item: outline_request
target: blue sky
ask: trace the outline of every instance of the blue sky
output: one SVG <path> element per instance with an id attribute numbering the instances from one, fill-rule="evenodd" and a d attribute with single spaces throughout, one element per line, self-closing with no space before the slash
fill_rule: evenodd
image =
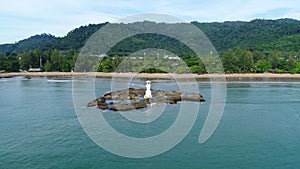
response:
<path id="1" fill-rule="evenodd" d="M 71 30 L 77 27 L 91 23 L 100 23 L 108 21 L 112 22 L 120 18 L 136 14 L 152 12 L 167 14 L 181 18 L 186 21 L 212 22 L 215 21 L 234 21 L 238 20 L 247 21 L 257 18 L 271 19 L 284 18 L 289 18 L 300 19 L 300 9 L 299 0 L 214 0 L 174 0 L 170 1 L 162 0 L 152 0 L 148 1 L 140 0 L 22 0 L 14 0 L 4 1 L 0 2 L 0 44 L 7 43 L 13 43 L 22 39 L 27 38 L 35 34 L 48 33 L 58 36 L 65 36 Z"/>

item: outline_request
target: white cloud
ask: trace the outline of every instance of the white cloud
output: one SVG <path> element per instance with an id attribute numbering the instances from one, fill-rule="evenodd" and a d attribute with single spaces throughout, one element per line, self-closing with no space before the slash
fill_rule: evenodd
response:
<path id="1" fill-rule="evenodd" d="M 287 0 L 283 1 L 271 0 L 218 0 L 214 1 L 190 0 L 175 0 L 171 1 L 159 0 L 146 1 L 134 0 L 66 0 L 25 0 L 23 1 L 15 0 L 1 2 L 0 11 L 0 43 L 9 42 L 13 42 L 32 35 L 45 32 L 54 34 L 58 36 L 63 36 L 69 31 L 77 27 L 91 23 L 98 23 L 108 21 L 113 21 L 118 18 L 134 14 L 152 12 L 158 12 L 176 16 L 188 21 L 196 20 L 202 22 L 236 20 L 250 20 L 255 18 L 268 17 L 272 19 L 279 18 L 293 18 L 300 19 L 300 8 L 297 0 Z"/>

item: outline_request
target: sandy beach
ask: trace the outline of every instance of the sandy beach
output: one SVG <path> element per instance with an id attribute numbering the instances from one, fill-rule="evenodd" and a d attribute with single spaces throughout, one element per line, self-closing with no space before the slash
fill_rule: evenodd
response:
<path id="1" fill-rule="evenodd" d="M 115 77 L 119 78 L 134 77 L 151 79 L 164 80 L 168 80 L 176 78 L 177 79 L 194 78 L 200 81 L 203 80 L 208 80 L 215 77 L 225 77 L 221 74 L 204 74 L 200 75 L 196 74 L 178 74 L 156 73 L 151 74 L 145 73 L 141 73 L 137 74 L 133 73 L 114 73 L 92 72 L 16 72 L 14 73 L 1 73 L 0 78 L 9 78 L 19 76 L 23 76 L 33 78 L 31 77 L 36 77 L 59 78 L 70 78 L 74 76 L 79 77 L 87 77 L 110 78 Z M 225 74 L 226 80 L 229 81 L 300 81 L 300 74 L 281 74 L 263 73 L 258 74 Z"/>

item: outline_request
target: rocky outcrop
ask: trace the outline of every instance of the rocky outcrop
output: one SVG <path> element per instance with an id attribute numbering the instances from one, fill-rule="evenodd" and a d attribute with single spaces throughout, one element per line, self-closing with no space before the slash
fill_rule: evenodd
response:
<path id="1" fill-rule="evenodd" d="M 139 89 L 129 88 L 130 89 L 125 89 L 107 93 L 100 97 L 90 102 L 89 102 L 87 106 L 90 107 L 96 106 L 100 109 L 118 111 L 124 111 L 136 109 L 139 109 L 147 107 L 150 103 L 163 104 L 177 104 L 178 101 L 187 101 L 200 102 L 204 102 L 205 100 L 201 94 L 197 93 L 192 93 L 177 91 L 168 92 L 160 90 L 151 90 L 152 96 L 152 98 L 148 99 L 144 99 L 145 91 L 147 90 L 143 89 Z"/>

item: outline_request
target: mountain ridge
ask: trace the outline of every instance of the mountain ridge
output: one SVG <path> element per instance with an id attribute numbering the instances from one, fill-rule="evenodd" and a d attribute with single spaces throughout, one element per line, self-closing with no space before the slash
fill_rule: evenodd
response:
<path id="1" fill-rule="evenodd" d="M 248 49 L 257 48 L 257 46 L 267 46 L 264 44 L 270 44 L 275 43 L 280 39 L 289 36 L 300 34 L 300 21 L 298 20 L 285 18 L 285 19 L 270 20 L 264 19 L 256 19 L 249 21 L 236 21 L 214 22 L 203 22 L 193 21 L 192 23 L 205 33 L 217 50 L 218 52 L 222 52 L 232 48 L 244 48 Z M 36 48 L 44 50 L 56 49 L 61 50 L 75 49 L 79 51 L 89 37 L 103 26 L 109 22 L 104 23 L 84 25 L 74 29 L 66 35 L 62 37 L 55 37 L 54 35 L 46 34 L 35 35 L 13 44 L 4 44 L 0 45 L 0 53 L 4 55 L 7 53 L 20 53 L 32 50 Z M 294 36 L 298 38 L 300 36 Z"/>
<path id="2" fill-rule="evenodd" d="M 19 41 L 15 43 L 9 44 L 4 44 L 0 45 L 0 53 L 4 54 L 9 53 L 20 53 L 28 51 L 33 49 L 38 48 L 47 44 L 57 38 L 53 35 L 44 33 L 42 34 L 37 34 L 25 39 Z"/>

